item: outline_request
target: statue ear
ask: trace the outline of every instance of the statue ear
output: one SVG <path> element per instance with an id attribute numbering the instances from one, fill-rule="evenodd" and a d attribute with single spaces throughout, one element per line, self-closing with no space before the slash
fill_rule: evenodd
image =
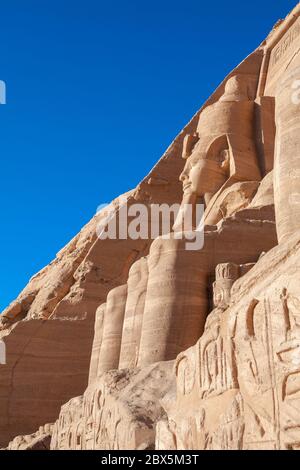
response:
<path id="1" fill-rule="evenodd" d="M 228 140 L 226 135 L 222 135 L 213 141 L 209 148 L 207 152 L 207 158 L 214 161 L 219 164 L 222 169 L 229 171 L 230 165 L 230 149 Z"/>
<path id="2" fill-rule="evenodd" d="M 184 159 L 188 159 L 190 156 L 192 152 L 194 147 L 199 140 L 199 139 L 198 135 L 194 134 L 193 135 L 187 134 L 184 138 L 183 143 L 182 158 Z"/>
<path id="3" fill-rule="evenodd" d="M 220 153 L 220 159 L 221 167 L 224 171 L 229 172 L 230 168 L 230 151 L 228 148 L 223 150 Z"/>

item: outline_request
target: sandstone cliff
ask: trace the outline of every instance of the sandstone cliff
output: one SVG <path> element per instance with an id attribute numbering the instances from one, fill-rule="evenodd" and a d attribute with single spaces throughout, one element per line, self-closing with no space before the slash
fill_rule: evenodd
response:
<path id="1" fill-rule="evenodd" d="M 229 75 L 178 136 L 154 168 L 138 187 L 112 203 L 110 210 L 116 214 L 125 202 L 129 207 L 137 202 L 145 205 L 182 203 L 182 209 L 170 236 L 153 239 L 98 239 L 96 228 L 106 214 L 101 212 L 60 252 L 52 263 L 33 278 L 18 298 L 1 315 L 0 336 L 6 343 L 8 364 L 0 367 L 0 446 L 16 449 L 34 448 L 73 449 L 300 449 L 300 348 L 299 234 L 300 230 L 300 169 L 299 164 L 300 140 L 300 7 L 299 3 L 286 19 L 278 24 L 264 42 Z M 199 199 L 205 203 L 204 246 L 199 251 L 187 251 L 186 242 L 193 227 L 179 239 L 176 235 L 187 200 L 194 208 Z"/>

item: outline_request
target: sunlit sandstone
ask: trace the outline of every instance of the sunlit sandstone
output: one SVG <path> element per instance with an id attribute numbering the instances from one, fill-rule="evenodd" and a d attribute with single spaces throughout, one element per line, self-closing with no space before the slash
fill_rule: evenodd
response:
<path id="1" fill-rule="evenodd" d="M 183 204 L 170 239 L 101 241 L 94 239 L 94 221 L 60 254 L 55 262 L 36 277 L 19 297 L 3 314 L 1 326 L 8 352 L 8 368 L 0 367 L 0 412 L 6 421 L 0 424 L 0 443 L 5 445 L 16 436 L 9 447 L 22 449 L 48 446 L 51 436 L 51 449 L 228 450 L 268 449 L 273 450 L 300 449 L 300 309 L 300 217 L 299 208 L 300 38 L 300 7 L 299 3 L 286 19 L 277 24 L 265 41 L 229 75 L 179 135 L 152 171 L 126 199 L 130 202 Z M 187 251 L 184 239 L 180 240 L 174 235 L 180 233 L 186 202 L 195 206 L 199 201 L 205 205 L 205 244 L 200 251 Z M 38 402 L 41 410 L 40 423 L 32 411 Z M 88 370 L 86 355 L 91 355 L 89 384 L 86 389 Z M 93 348 L 92 342 L 95 311 L 96 315 Z M 187 230 L 190 234 L 196 227 L 192 224 Z"/>

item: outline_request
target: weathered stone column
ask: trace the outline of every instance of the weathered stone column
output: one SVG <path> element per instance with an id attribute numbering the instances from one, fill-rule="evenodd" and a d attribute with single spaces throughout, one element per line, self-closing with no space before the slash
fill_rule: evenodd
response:
<path id="1" fill-rule="evenodd" d="M 95 329 L 93 345 L 92 350 L 90 367 L 89 378 L 89 384 L 91 384 L 97 377 L 98 366 L 101 347 L 103 334 L 104 319 L 105 315 L 106 304 L 104 303 L 97 308 L 95 319 Z"/>
<path id="2" fill-rule="evenodd" d="M 142 258 L 133 264 L 129 272 L 129 276 L 127 284 L 128 288 L 128 292 L 125 313 L 123 328 L 122 341 L 120 357 L 119 369 L 132 368 L 137 365 L 142 328 L 142 323 L 145 304 L 145 300 L 147 288 L 148 274 L 148 269 L 147 258 Z"/>
<path id="3" fill-rule="evenodd" d="M 300 66 L 286 73 L 283 79 L 278 86 L 276 100 L 276 124 L 277 128 L 275 158 L 274 175 L 274 188 L 277 230 L 279 243 L 284 242 L 298 230 L 300 235 L 300 95 L 299 91 L 300 77 Z"/>
<path id="4" fill-rule="evenodd" d="M 107 297 L 105 317 L 103 330 L 103 334 L 98 367 L 98 376 L 105 372 L 114 369 L 118 369 L 120 354 L 122 333 L 127 293 L 127 284 L 118 287 L 110 291 Z"/>

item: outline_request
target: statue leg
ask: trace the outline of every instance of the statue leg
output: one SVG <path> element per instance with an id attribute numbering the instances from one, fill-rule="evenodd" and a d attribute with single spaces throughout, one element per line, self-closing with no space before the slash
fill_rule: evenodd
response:
<path id="1" fill-rule="evenodd" d="M 217 227 L 205 233 L 204 247 L 197 251 L 186 251 L 186 240 L 158 238 L 152 244 L 148 261 L 149 274 L 142 328 L 138 365 L 145 366 L 155 362 L 175 359 L 178 354 L 195 344 L 203 333 L 205 323 L 208 312 L 209 300 L 208 288 L 210 279 L 214 274 L 217 264 L 230 262 L 240 264 L 255 262 L 263 251 L 268 251 L 277 244 L 275 224 L 267 221 L 239 220 L 233 217 L 225 220 Z"/>

